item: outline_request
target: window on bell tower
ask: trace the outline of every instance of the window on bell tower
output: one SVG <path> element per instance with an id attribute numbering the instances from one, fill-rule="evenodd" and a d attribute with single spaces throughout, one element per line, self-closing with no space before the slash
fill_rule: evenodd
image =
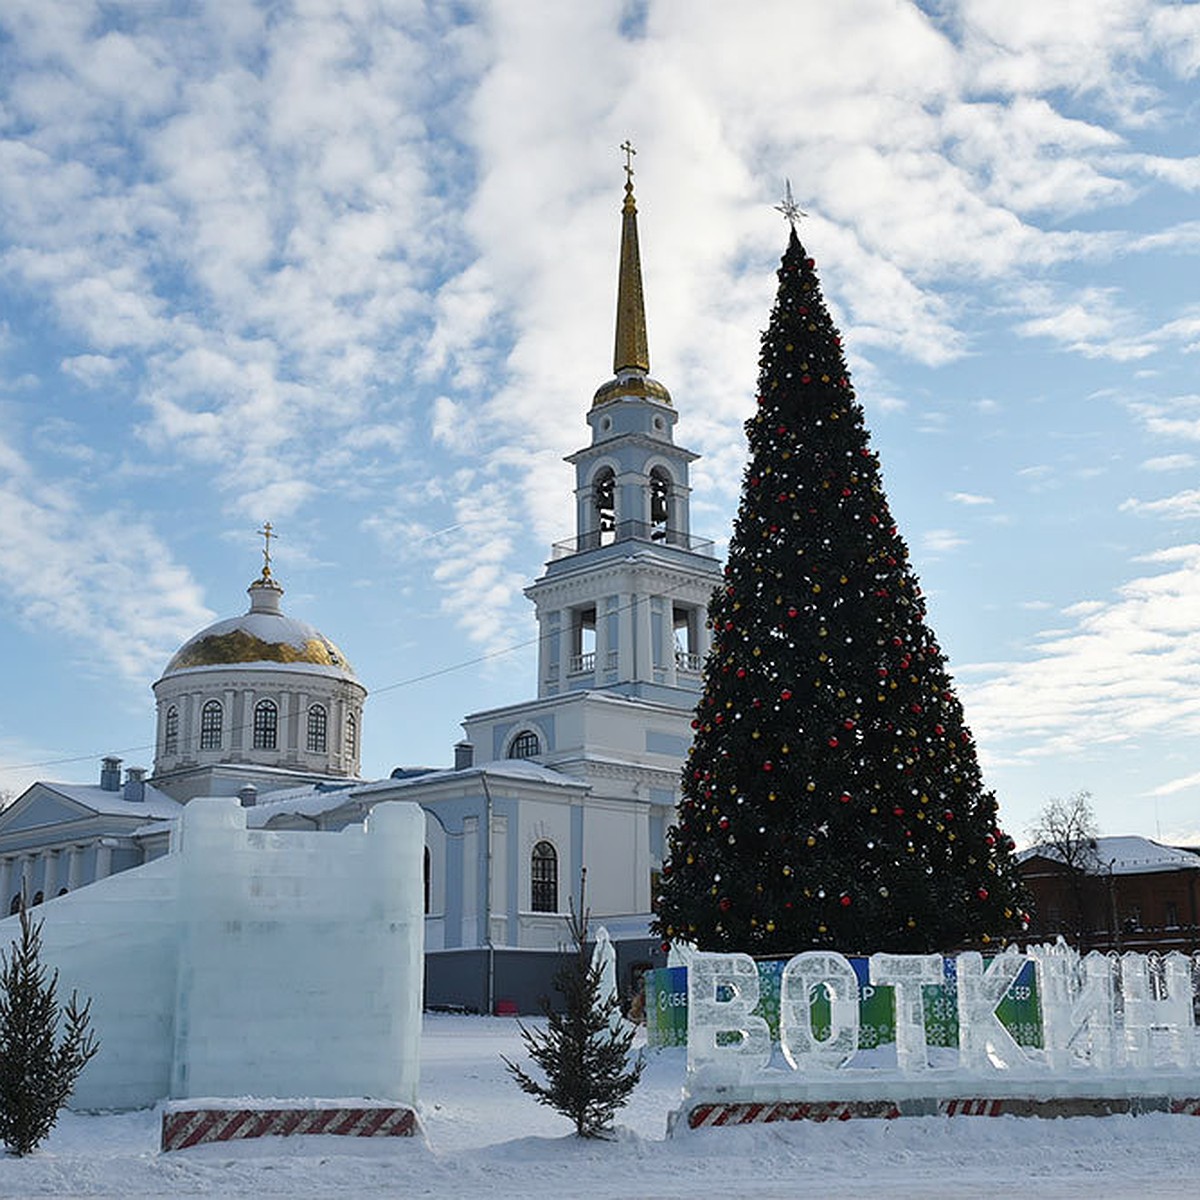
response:
<path id="1" fill-rule="evenodd" d="M 596 476 L 593 486 L 593 496 L 596 513 L 596 541 L 598 545 L 606 545 L 612 543 L 616 537 L 615 484 L 615 474 L 611 468 L 605 467 Z"/>
<path id="2" fill-rule="evenodd" d="M 671 479 L 661 467 L 654 467 L 650 473 L 650 538 L 659 541 L 666 540 L 670 529 L 671 491 Z"/>

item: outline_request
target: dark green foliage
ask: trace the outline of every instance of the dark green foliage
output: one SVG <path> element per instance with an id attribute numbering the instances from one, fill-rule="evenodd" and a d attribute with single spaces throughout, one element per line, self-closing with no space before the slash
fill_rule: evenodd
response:
<path id="1" fill-rule="evenodd" d="M 49 1134 L 83 1067 L 100 1049 L 90 1027 L 90 1001 L 80 1007 L 73 992 L 63 1012 L 63 1038 L 55 1045 L 60 1013 L 56 997 L 58 973 L 50 974 L 40 960 L 40 923 L 33 923 L 23 905 L 20 911 L 21 935 L 6 956 L 0 951 L 0 1137 L 17 1156 L 29 1153 Z"/>
<path id="2" fill-rule="evenodd" d="M 505 1057 L 504 1062 L 522 1089 L 573 1121 L 578 1137 L 604 1138 L 610 1135 L 614 1113 L 626 1103 L 645 1066 L 640 1053 L 631 1066 L 629 1056 L 634 1036 L 634 1027 L 618 1025 L 619 1006 L 614 994 L 602 998 L 600 965 L 593 965 L 586 946 L 588 913 L 578 918 L 572 905 L 569 928 L 575 947 L 575 957 L 556 974 L 555 985 L 563 1000 L 562 1011 L 553 1010 L 547 997 L 541 1004 L 548 1023 L 545 1032 L 520 1027 L 528 1053 L 544 1074 L 547 1082 L 542 1084 Z"/>
<path id="3" fill-rule="evenodd" d="M 997 945 L 1020 928 L 1025 899 L 1011 854 L 1013 843 L 998 827 L 995 797 L 983 789 L 976 753 L 940 649 L 926 623 L 921 591 L 885 499 L 879 466 L 813 266 L 793 229 L 780 271 L 777 301 L 762 346 L 757 414 L 746 425 L 751 453 L 726 565 L 726 585 L 715 593 L 710 610 L 713 639 L 690 759 L 685 769 L 678 825 L 672 830 L 655 928 L 666 938 L 692 941 L 701 948 L 783 956 L 819 946 L 851 953 L 951 950 L 968 944 Z"/>

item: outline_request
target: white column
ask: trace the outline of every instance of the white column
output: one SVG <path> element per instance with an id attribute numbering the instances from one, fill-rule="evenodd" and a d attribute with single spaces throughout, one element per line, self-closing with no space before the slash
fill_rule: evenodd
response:
<path id="1" fill-rule="evenodd" d="M 636 665 L 634 657 L 634 646 L 635 596 L 623 592 L 620 596 L 618 660 L 618 679 L 627 680 L 636 678 Z"/>
<path id="2" fill-rule="evenodd" d="M 651 682 L 654 678 L 652 630 L 650 597 L 640 593 L 636 598 L 636 670 L 634 678 Z"/>
<path id="3" fill-rule="evenodd" d="M 44 899 L 48 901 L 57 895 L 59 885 L 58 881 L 59 851 L 50 848 L 43 855 L 43 891 Z"/>
<path id="4" fill-rule="evenodd" d="M 98 881 L 109 876 L 111 871 L 112 847 L 99 842 L 97 846 L 97 850 L 95 880 Z"/>
<path id="5" fill-rule="evenodd" d="M 82 857 L 82 847 L 78 845 L 72 845 L 69 850 L 68 859 L 68 865 L 67 886 L 69 891 L 74 891 L 80 887 L 81 883 Z"/>
<path id="6" fill-rule="evenodd" d="M 8 916 L 8 906 L 11 900 L 12 892 L 13 859 L 7 856 L 0 859 L 0 917 Z"/>

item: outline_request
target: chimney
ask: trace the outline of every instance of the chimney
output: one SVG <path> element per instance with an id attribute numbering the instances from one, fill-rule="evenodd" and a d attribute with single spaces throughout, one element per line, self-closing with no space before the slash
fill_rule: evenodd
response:
<path id="1" fill-rule="evenodd" d="M 243 808 L 255 807 L 257 801 L 257 787 L 251 783 L 245 783 L 239 790 L 237 794 L 240 803 Z"/>
<path id="2" fill-rule="evenodd" d="M 118 792 L 121 787 L 121 770 L 122 760 L 117 757 L 110 756 L 102 759 L 100 777 L 100 788 L 108 792 Z"/>
<path id="3" fill-rule="evenodd" d="M 123 790 L 123 797 L 126 801 L 141 802 L 145 801 L 145 776 L 147 771 L 143 768 L 131 767 L 127 769 L 126 778 Z"/>
<path id="4" fill-rule="evenodd" d="M 454 745 L 454 770 L 461 770 L 467 769 L 473 766 L 473 744 L 467 741 L 460 741 Z"/>

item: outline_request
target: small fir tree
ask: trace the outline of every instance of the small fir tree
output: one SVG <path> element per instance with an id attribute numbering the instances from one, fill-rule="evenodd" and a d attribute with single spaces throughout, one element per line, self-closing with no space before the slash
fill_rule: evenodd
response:
<path id="1" fill-rule="evenodd" d="M 100 1048 L 90 1028 L 90 1000 L 80 1007 L 74 991 L 63 1012 L 63 1036 L 56 1046 L 60 1009 L 56 997 L 58 972 L 51 974 L 40 960 L 41 922 L 33 923 L 22 903 L 19 914 L 21 933 L 6 955 L 0 951 L 0 1137 L 15 1155 L 27 1155 L 49 1134 L 82 1069 Z"/>
<path id="2" fill-rule="evenodd" d="M 614 1113 L 624 1106 L 640 1078 L 645 1063 L 640 1053 L 630 1066 L 629 1057 L 635 1033 L 633 1026 L 618 1020 L 620 1012 L 616 995 L 602 995 L 601 964 L 593 962 L 586 945 L 588 913 L 584 908 L 581 888 L 581 917 L 572 905 L 568 924 L 575 951 L 574 957 L 557 972 L 554 986 L 564 1001 L 561 1011 L 553 1009 L 547 996 L 540 1005 L 548 1023 L 545 1032 L 519 1025 L 529 1055 L 545 1075 L 546 1083 L 541 1083 L 506 1057 L 501 1057 L 523 1091 L 572 1120 L 579 1138 L 608 1138 L 611 1134 Z"/>
<path id="3" fill-rule="evenodd" d="M 884 494 L 880 472 L 815 270 L 793 227 L 781 265 L 777 300 L 762 345 L 757 413 L 746 423 L 750 454 L 722 587 L 709 606 L 713 636 L 676 825 L 671 831 L 655 927 L 665 938 L 692 942 L 702 949 L 782 955 L 820 946 L 854 954 L 883 950 L 926 952 L 1002 941 L 1021 926 L 1024 895 L 992 793 L 983 789 L 976 753 L 939 646 L 926 623 L 921 592 Z"/>

